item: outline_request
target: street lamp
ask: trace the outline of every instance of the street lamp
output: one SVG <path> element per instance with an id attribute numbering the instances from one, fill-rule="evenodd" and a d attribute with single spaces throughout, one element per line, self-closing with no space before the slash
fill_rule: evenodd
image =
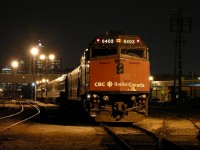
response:
<path id="1" fill-rule="evenodd" d="M 48 55 L 48 58 L 46 55 L 42 54 L 41 54 L 39 58 L 40 58 L 40 59 L 45 61 L 45 69 L 46 79 L 43 79 L 42 82 L 45 83 L 46 93 L 46 101 L 44 102 L 48 103 L 47 94 L 47 85 L 49 81 L 48 78 L 48 72 L 49 74 L 48 69 L 48 64 L 47 66 L 48 61 L 50 65 L 50 61 L 52 61 L 55 59 L 55 55 L 53 54 Z"/>
<path id="2" fill-rule="evenodd" d="M 50 54 L 48 58 L 49 60 L 49 69 L 50 71 L 50 66 L 51 62 L 55 59 L 55 55 L 54 54 Z"/>
<path id="3" fill-rule="evenodd" d="M 33 56 L 33 74 L 34 88 L 34 93 L 33 100 L 37 99 L 36 98 L 36 89 L 35 76 L 35 57 L 38 53 L 38 48 L 34 47 L 31 49 L 31 53 Z"/>
<path id="4" fill-rule="evenodd" d="M 54 60 L 55 59 L 55 55 L 54 54 L 50 54 L 49 56 L 49 60 Z"/>
<path id="5" fill-rule="evenodd" d="M 34 47 L 31 49 L 31 53 L 33 56 L 33 74 L 35 74 L 35 57 L 38 53 L 38 49 Z"/>
<path id="6" fill-rule="evenodd" d="M 150 76 L 149 79 L 151 83 L 153 80 L 153 76 Z"/>
<path id="7" fill-rule="evenodd" d="M 18 66 L 18 61 L 12 61 L 11 66 L 12 64 L 13 70 L 13 75 L 16 74 L 16 69 Z M 15 82 L 14 76 L 13 78 L 13 99 L 15 99 L 16 83 Z"/>
<path id="8" fill-rule="evenodd" d="M 47 64 L 48 60 L 51 61 L 53 61 L 55 59 L 55 55 L 54 54 L 50 54 L 47 58 L 47 56 L 43 54 L 41 54 L 39 58 L 42 60 L 45 60 L 45 74 L 48 74 L 48 65 Z"/>
<path id="9" fill-rule="evenodd" d="M 150 83 L 150 100 L 152 100 L 152 96 L 153 94 L 152 91 L 153 93 L 153 88 L 152 83 L 154 79 L 153 76 L 151 76 L 149 77 Z"/>
<path id="10" fill-rule="evenodd" d="M 45 82 L 45 95 L 46 101 L 44 102 L 48 103 L 47 92 L 47 85 L 49 81 L 48 79 L 42 79 L 42 83 L 44 84 Z"/>

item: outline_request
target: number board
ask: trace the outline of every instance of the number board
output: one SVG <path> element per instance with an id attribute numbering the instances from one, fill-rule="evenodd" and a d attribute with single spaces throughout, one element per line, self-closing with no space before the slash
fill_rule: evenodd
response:
<path id="1" fill-rule="evenodd" d="M 137 38 L 133 39 L 127 39 L 115 38 L 117 39 L 111 38 L 104 38 L 96 40 L 98 42 L 96 43 L 107 44 L 139 44 L 140 42 L 140 40 L 138 38 L 136 39 Z"/>

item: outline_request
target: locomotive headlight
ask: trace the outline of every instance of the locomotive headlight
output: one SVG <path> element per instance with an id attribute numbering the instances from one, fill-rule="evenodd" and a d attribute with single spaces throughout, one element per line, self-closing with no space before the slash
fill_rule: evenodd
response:
<path id="1" fill-rule="evenodd" d="M 103 99 L 106 101 L 110 100 L 108 99 L 110 98 L 106 95 L 102 97 L 104 98 Z"/>
<path id="2" fill-rule="evenodd" d="M 133 101 L 137 100 L 136 99 L 136 96 L 132 96 L 130 99 Z"/>
<path id="3" fill-rule="evenodd" d="M 146 98 L 146 94 L 142 94 L 144 95 L 140 95 L 139 98 L 144 99 Z"/>
<path id="4" fill-rule="evenodd" d="M 98 98 L 100 97 L 96 94 L 93 94 L 93 98 Z"/>
<path id="5" fill-rule="evenodd" d="M 86 97 L 87 100 L 90 100 L 91 96 L 90 94 L 87 94 Z"/>

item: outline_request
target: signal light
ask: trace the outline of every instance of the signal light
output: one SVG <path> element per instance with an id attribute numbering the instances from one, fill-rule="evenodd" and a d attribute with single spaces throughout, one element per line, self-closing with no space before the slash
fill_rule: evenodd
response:
<path id="1" fill-rule="evenodd" d="M 100 39 L 98 38 L 97 37 L 96 42 L 100 42 Z"/>
<path id="2" fill-rule="evenodd" d="M 139 43 L 140 41 L 138 38 L 136 42 Z"/>

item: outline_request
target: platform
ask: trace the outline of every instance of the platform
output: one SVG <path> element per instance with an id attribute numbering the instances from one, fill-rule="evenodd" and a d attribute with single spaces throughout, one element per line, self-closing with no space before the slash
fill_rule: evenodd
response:
<path id="1" fill-rule="evenodd" d="M 48 109 L 59 109 L 59 105 L 54 104 L 50 103 L 46 103 L 35 100 L 30 100 L 29 98 L 28 100 L 24 100 L 29 102 L 31 102 L 29 103 L 35 104 L 43 108 Z"/>

